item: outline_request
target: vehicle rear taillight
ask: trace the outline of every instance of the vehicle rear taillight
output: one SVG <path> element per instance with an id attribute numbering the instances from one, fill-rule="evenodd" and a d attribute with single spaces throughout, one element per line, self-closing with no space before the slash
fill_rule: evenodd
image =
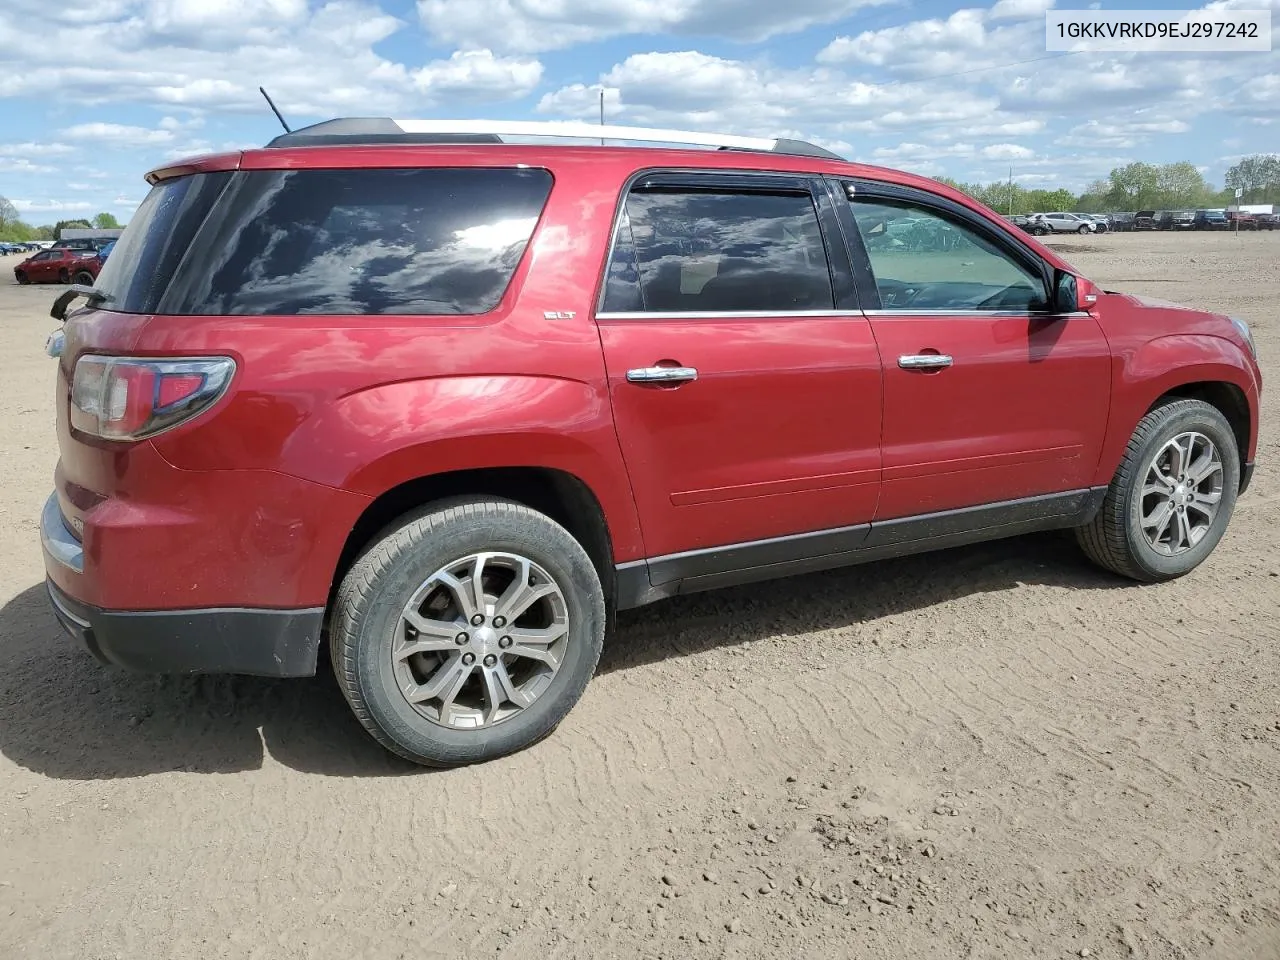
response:
<path id="1" fill-rule="evenodd" d="M 235 361 L 226 357 L 156 359 L 84 355 L 77 360 L 72 379 L 71 404 L 71 426 L 78 431 L 108 440 L 129 441 L 150 437 L 190 420 L 214 404 L 224 392 L 235 371 Z"/>

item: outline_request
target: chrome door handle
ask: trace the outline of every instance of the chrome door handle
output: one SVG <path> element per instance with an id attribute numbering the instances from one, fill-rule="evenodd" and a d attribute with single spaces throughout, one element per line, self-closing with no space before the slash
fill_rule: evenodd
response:
<path id="1" fill-rule="evenodd" d="M 628 382 L 637 383 L 681 383 L 697 380 L 698 372 L 695 368 L 683 367 L 653 366 L 655 367 L 635 368 L 627 371 L 626 378 Z"/>
<path id="2" fill-rule="evenodd" d="M 898 364 L 900 368 L 908 370 L 921 370 L 949 368 L 953 363 L 953 359 L 950 355 L 932 354 L 920 354 L 916 355 L 903 355 L 898 358 Z"/>

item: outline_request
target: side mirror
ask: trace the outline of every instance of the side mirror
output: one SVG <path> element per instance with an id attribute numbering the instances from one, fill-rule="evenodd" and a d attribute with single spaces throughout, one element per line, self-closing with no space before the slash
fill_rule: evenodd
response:
<path id="1" fill-rule="evenodd" d="M 1055 287 L 1052 302 L 1052 311 L 1057 314 L 1074 313 L 1088 311 L 1097 303 L 1097 291 L 1090 281 L 1058 269 L 1055 273 Z"/>
<path id="2" fill-rule="evenodd" d="M 1053 313 L 1059 314 L 1074 313 L 1080 309 L 1079 302 L 1077 278 L 1072 274 L 1060 270 L 1055 273 L 1055 287 L 1052 302 Z"/>

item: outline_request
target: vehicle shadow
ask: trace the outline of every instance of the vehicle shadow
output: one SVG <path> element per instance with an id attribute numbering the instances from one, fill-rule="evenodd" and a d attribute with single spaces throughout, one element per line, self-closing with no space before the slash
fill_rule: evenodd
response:
<path id="1" fill-rule="evenodd" d="M 24 768 L 55 778 L 84 780 L 128 778 L 168 772 L 227 773 L 259 769 L 267 757 L 302 772 L 331 776 L 386 777 L 427 772 L 384 751 L 358 727 L 324 662 L 314 679 L 275 680 L 249 677 L 186 677 L 142 675 L 102 666 L 65 636 L 49 611 L 43 585 L 36 583 L 0 608 L 0 753 Z M 661 660 L 771 637 L 866 623 L 890 614 L 929 608 L 963 596 L 1007 590 L 1030 582 L 1095 589 L 1123 586 L 1126 582 L 1091 568 L 1067 539 L 1050 533 L 680 598 L 620 614 L 600 665 L 600 673 L 637 668 Z"/>

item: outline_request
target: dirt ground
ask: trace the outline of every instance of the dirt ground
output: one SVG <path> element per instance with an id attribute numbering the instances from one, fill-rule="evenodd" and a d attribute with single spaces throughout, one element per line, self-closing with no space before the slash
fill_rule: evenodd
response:
<path id="1" fill-rule="evenodd" d="M 673 601 L 623 616 L 587 695 L 551 739 L 510 759 L 452 772 L 422 772 L 385 755 L 355 724 L 328 673 L 307 681 L 137 676 L 99 666 L 61 635 L 44 603 L 36 521 L 56 460 L 51 407 L 53 367 L 42 351 L 54 289 L 12 286 L 10 259 L 0 264 L 0 352 L 7 358 L 0 508 L 0 958 L 279 958 L 568 957 L 1143 958 L 1280 959 L 1280 546 L 1280 233 L 1250 235 L 1111 235 L 1058 242 L 1079 269 L 1105 285 L 1240 315 L 1252 321 L 1268 376 L 1257 476 L 1220 548 L 1202 569 L 1176 583 L 1140 588 L 1091 569 L 1062 535 L 1032 537 Z"/>

